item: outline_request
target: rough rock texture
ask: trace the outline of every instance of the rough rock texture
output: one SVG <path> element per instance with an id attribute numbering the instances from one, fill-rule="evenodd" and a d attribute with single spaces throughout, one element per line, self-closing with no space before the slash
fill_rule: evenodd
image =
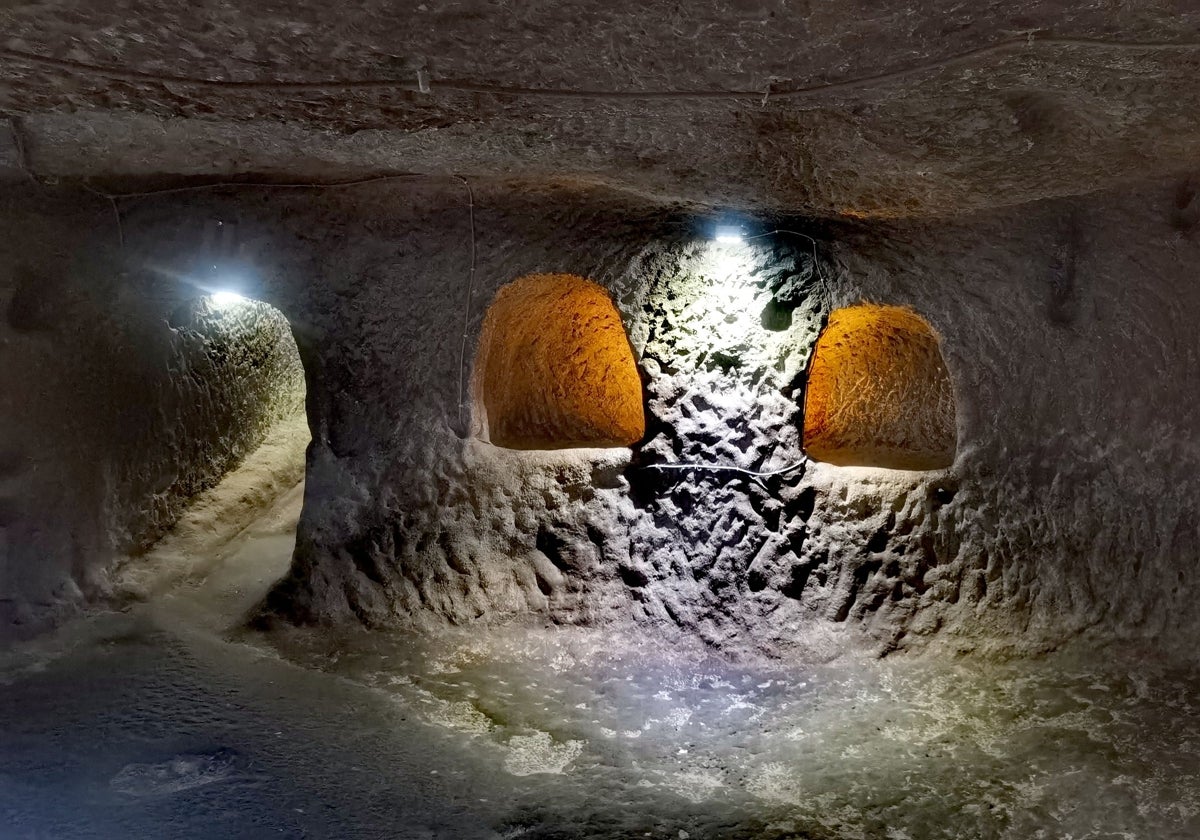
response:
<path id="1" fill-rule="evenodd" d="M 185 421 L 177 439 L 168 439 L 171 457 L 179 462 L 181 474 L 164 499 L 155 501 L 167 509 L 160 516 L 169 527 L 190 497 L 209 487 L 261 444 L 273 428 L 286 421 L 294 420 L 303 410 L 305 393 L 303 369 L 288 320 L 269 304 L 248 300 L 215 306 L 209 297 L 194 298 L 172 313 L 170 323 L 180 346 L 175 351 L 183 360 L 172 367 L 171 374 L 205 393 L 189 411 L 199 415 Z M 161 525 L 150 533 L 143 533 L 142 543 L 164 532 Z"/>
<path id="2" fill-rule="evenodd" d="M 335 7 L 310 0 L 274 0 L 265 4 L 129 0 L 118 7 L 53 0 L 18 0 L 0 8 L 0 111 L 19 120 L 27 166 L 49 177 L 257 174 L 303 181 L 396 171 L 600 182 L 647 196 L 836 216 L 939 215 L 1072 194 L 1182 169 L 1200 153 L 1200 90 L 1196 85 L 1200 12 L 1177 2 L 882 0 L 818 3 L 807 0 L 694 0 L 690 2 L 458 0 L 399 6 L 384 0 L 358 0 Z"/>
<path id="3" fill-rule="evenodd" d="M 498 446 L 520 449 L 549 449 L 594 446 L 627 446 L 639 442 L 645 433 L 642 388 L 634 357 L 620 317 L 603 287 L 572 275 L 536 275 L 519 279 L 499 290 L 485 317 L 475 360 L 473 433 Z"/>
<path id="4" fill-rule="evenodd" d="M 210 486 L 259 444 L 273 423 L 300 410 L 303 400 L 303 374 L 286 319 L 265 305 L 244 302 L 221 312 L 194 298 L 203 292 L 123 257 L 108 234 L 108 213 L 93 201 L 12 188 L 0 195 L 0 216 L 7 232 L 0 256 L 0 633 L 13 629 L 14 621 L 28 628 L 107 589 L 105 574 L 117 557 L 141 551 L 169 529 L 192 496 Z"/>
<path id="5" fill-rule="evenodd" d="M 862 304 L 833 311 L 818 341 L 807 376 L 804 407 L 804 448 L 809 457 L 832 464 L 915 470 L 941 469 L 953 465 L 957 435 L 954 399 L 949 373 L 941 354 L 939 337 L 919 315 L 903 307 Z"/>
<path id="6" fill-rule="evenodd" d="M 1200 300 L 1188 266 L 1200 256 L 1187 183 L 1172 182 L 954 220 L 810 227 L 791 219 L 776 226 L 818 237 L 781 233 L 731 246 L 708 241 L 709 223 L 664 205 L 632 205 L 607 193 L 475 185 L 473 220 L 462 183 L 413 180 L 334 190 L 212 189 L 120 200 L 127 263 L 183 272 L 201 245 L 186 236 L 212 218 L 237 223 L 241 260 L 257 297 L 281 308 L 295 327 L 309 382 L 308 416 L 313 432 L 295 565 L 266 608 L 289 619 L 435 627 L 535 617 L 549 621 L 633 625 L 656 637 L 684 633 L 729 651 L 823 657 L 859 643 L 879 652 L 942 641 L 959 646 L 1028 652 L 1086 633 L 1172 643 L 1200 625 L 1194 562 L 1198 552 L 1196 415 L 1186 395 L 1200 386 L 1200 354 L 1191 325 L 1200 314 Z M 464 316 L 473 348 L 488 303 L 503 285 L 530 273 L 573 273 L 607 287 L 622 316 L 645 380 L 647 436 L 637 449 L 506 450 L 462 434 L 458 396 L 471 371 L 458 367 Z M 951 470 L 919 473 L 817 464 L 761 479 L 724 469 L 660 469 L 655 464 L 782 470 L 801 456 L 803 373 L 826 314 L 861 299 L 912 307 L 939 333 L 957 401 L 958 452 Z M 118 240 L 110 205 L 96 198 L 91 245 Z"/>
<path id="7" fill-rule="evenodd" d="M 1177 395 L 1196 385 L 1188 313 L 1199 304 L 1183 266 L 1195 248 L 1173 183 L 948 223 L 830 229 L 822 235 L 825 260 L 814 266 L 808 240 L 784 234 L 738 246 L 714 245 L 670 212 L 606 205 L 603 195 L 477 193 L 478 270 L 471 324 L 500 285 L 532 271 L 571 271 L 606 285 L 619 305 L 646 380 L 648 432 L 639 450 L 509 451 L 455 435 L 458 334 L 469 266 L 468 215 L 459 194 L 431 187 L 374 186 L 316 209 L 294 193 L 241 201 L 242 213 L 323 232 L 321 242 L 296 244 L 280 233 L 281 252 L 318 250 L 322 281 L 304 288 L 303 312 L 329 312 L 310 360 L 317 379 L 306 504 L 292 578 L 277 591 L 270 608 L 294 618 L 427 625 L 491 621 L 532 612 L 558 622 L 636 622 L 665 634 L 681 631 L 729 649 L 822 656 L 862 639 L 877 650 L 923 644 L 935 635 L 957 644 L 1029 651 L 1093 629 L 1099 634 L 1154 638 L 1198 621 L 1187 592 L 1199 535 L 1190 504 L 1194 455 L 1192 410 Z M 802 376 L 826 312 L 863 299 L 913 306 L 939 332 L 958 401 L 958 458 L 949 472 L 913 473 L 819 464 L 759 481 L 728 471 L 653 469 L 655 461 L 780 469 L 800 458 Z M 347 240 L 369 218 L 375 238 Z"/>

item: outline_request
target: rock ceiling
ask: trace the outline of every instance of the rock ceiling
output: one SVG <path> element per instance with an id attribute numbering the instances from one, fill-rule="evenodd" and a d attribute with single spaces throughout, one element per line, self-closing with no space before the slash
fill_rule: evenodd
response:
<path id="1" fill-rule="evenodd" d="M 712 205 L 833 216 L 884 217 L 951 214 L 1088 191 L 1151 176 L 1187 172 L 1200 154 L 1200 15 L 1170 0 L 1140 4 L 1043 2 L 720 0 L 660 3 L 586 0 L 316 3 L 311 0 L 181 4 L 150 0 L 92 5 L 55 0 L 0 6 L 0 110 L 14 130 L 0 141 L 0 171 L 19 176 L 22 166 L 44 180 L 255 176 L 287 179 L 334 180 L 371 174 L 404 173 L 601 184 L 651 197 Z"/>

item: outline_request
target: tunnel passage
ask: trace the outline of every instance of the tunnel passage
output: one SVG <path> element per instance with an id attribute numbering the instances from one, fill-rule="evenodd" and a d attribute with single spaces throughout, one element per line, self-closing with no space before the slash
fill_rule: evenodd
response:
<path id="1" fill-rule="evenodd" d="M 475 405 L 483 439 L 502 447 L 517 449 L 628 446 L 643 438 L 645 431 L 642 388 L 632 349 L 618 312 L 604 287 L 580 277 L 566 274 L 542 274 L 525 276 L 501 288 L 487 313 L 480 338 L 474 377 Z"/>
<path id="2" fill-rule="evenodd" d="M 275 489 L 286 489 L 304 477 L 304 449 L 310 437 L 304 410 L 306 393 L 304 370 L 291 326 L 285 315 L 267 303 L 225 293 L 188 300 L 171 313 L 168 322 L 172 331 L 171 382 L 155 421 L 147 427 L 147 434 L 164 445 L 155 470 L 140 468 L 125 482 L 134 494 L 133 504 L 148 521 L 132 527 L 144 549 L 172 528 L 200 492 L 221 493 L 217 485 L 242 468 L 250 469 L 228 488 L 232 508 L 249 508 L 251 496 L 264 504 Z M 142 488 L 136 479 L 145 471 L 158 476 L 164 487 Z M 262 489 L 248 494 L 250 486 Z"/>
<path id="3" fill-rule="evenodd" d="M 178 368 L 199 391 L 184 409 L 198 415 L 196 423 L 202 433 L 194 443 L 230 450 L 222 457 L 209 453 L 207 460 L 234 463 L 257 446 L 281 422 L 303 420 L 306 388 L 303 367 L 291 326 L 284 314 L 267 303 L 226 293 L 220 293 L 186 302 L 172 313 L 169 321 L 183 354 Z"/>
<path id="4" fill-rule="evenodd" d="M 956 409 L 949 374 L 942 356 L 939 336 L 921 316 L 906 307 L 862 304 L 835 310 L 817 342 L 807 381 L 803 433 L 805 450 L 812 459 L 845 466 L 857 465 L 910 470 L 940 469 L 952 465 L 956 449 Z"/>

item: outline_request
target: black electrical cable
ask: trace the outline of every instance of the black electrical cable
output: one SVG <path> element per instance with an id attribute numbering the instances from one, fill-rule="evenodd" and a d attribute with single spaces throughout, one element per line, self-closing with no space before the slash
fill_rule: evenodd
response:
<path id="1" fill-rule="evenodd" d="M 787 474 L 795 471 L 807 465 L 809 461 L 808 456 L 803 456 L 800 460 L 779 469 L 770 471 L 754 471 L 730 465 L 695 463 L 656 463 L 640 465 L 640 469 L 670 471 L 689 471 L 696 470 L 714 472 L 731 472 L 743 475 L 757 480 L 765 486 L 763 479 Z"/>
<path id="2" fill-rule="evenodd" d="M 470 224 L 470 263 L 464 307 L 463 321 L 458 368 L 458 402 L 457 406 L 460 437 L 467 438 L 467 425 L 463 419 L 465 382 L 465 356 L 470 326 L 476 268 L 477 249 L 474 192 L 468 180 L 462 176 L 455 176 L 464 186 L 467 192 Z"/>
<path id="3" fill-rule="evenodd" d="M 768 86 L 758 90 L 684 89 L 616 90 L 521 87 L 458 79 L 433 80 L 417 75 L 415 82 L 381 78 L 287 81 L 279 80 L 228 80 L 160 73 L 53 57 L 11 48 L 0 48 L 0 57 L 32 65 L 126 81 L 232 90 L 257 90 L 281 92 L 369 89 L 397 90 L 423 94 L 434 93 L 480 94 L 513 97 L 604 100 L 757 99 L 797 99 L 834 91 L 868 87 L 924 73 L 963 65 L 991 55 L 1025 51 L 1040 47 L 1074 47 L 1100 51 L 1188 51 L 1200 49 L 1200 41 L 1126 41 L 1031 32 L 1023 35 L 1001 39 L 990 44 L 893 70 L 836 80 L 789 87 Z"/>

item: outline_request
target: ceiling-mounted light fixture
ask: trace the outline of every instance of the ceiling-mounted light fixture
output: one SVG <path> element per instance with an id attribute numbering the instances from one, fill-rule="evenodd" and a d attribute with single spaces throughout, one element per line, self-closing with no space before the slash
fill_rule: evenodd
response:
<path id="1" fill-rule="evenodd" d="M 212 304 L 218 307 L 226 307 L 243 302 L 247 299 L 242 295 L 236 292 L 228 290 L 221 290 L 213 293 L 210 297 Z"/>
<path id="2" fill-rule="evenodd" d="M 745 236 L 743 231 L 739 226 L 724 224 L 715 226 L 713 239 L 717 242 L 729 244 L 734 243 L 740 243 L 745 241 Z"/>
<path id="3" fill-rule="evenodd" d="M 203 244 L 200 253 L 201 266 L 194 276 L 194 285 L 208 294 L 209 303 L 217 309 L 227 309 L 249 301 L 247 293 L 253 294 L 257 287 L 250 280 L 250 267 L 243 253 L 243 247 L 239 240 L 237 222 L 211 218 L 206 226 Z"/>

